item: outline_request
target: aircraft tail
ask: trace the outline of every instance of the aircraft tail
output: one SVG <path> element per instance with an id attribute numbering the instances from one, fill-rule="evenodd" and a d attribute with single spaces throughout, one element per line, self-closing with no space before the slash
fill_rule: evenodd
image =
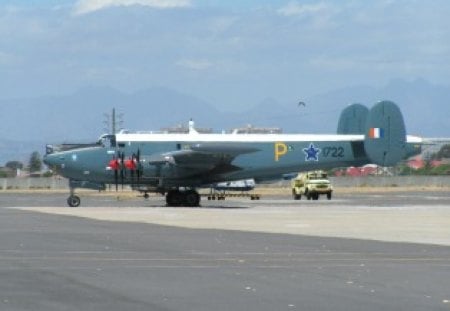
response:
<path id="1" fill-rule="evenodd" d="M 402 113 L 396 104 L 390 101 L 381 101 L 373 106 L 370 110 L 365 106 L 361 104 L 354 104 L 350 105 L 341 112 L 337 130 L 337 134 L 349 134 L 364 135 L 364 150 L 366 155 L 372 163 L 383 166 L 390 166 L 394 165 L 405 157 L 420 153 L 420 145 L 416 142 L 408 142 Z"/>
<path id="2" fill-rule="evenodd" d="M 361 104 L 357 103 L 350 105 L 344 109 L 341 113 L 338 124 L 337 134 L 364 134 L 366 130 L 366 122 L 369 111 L 367 107 Z"/>
<path id="3" fill-rule="evenodd" d="M 407 153 L 406 131 L 402 114 L 398 106 L 394 103 L 390 101 L 381 101 L 372 107 L 367 116 L 365 136 L 364 144 L 364 148 L 369 159 L 375 164 L 383 166 L 390 166 L 394 165 L 405 157 Z"/>

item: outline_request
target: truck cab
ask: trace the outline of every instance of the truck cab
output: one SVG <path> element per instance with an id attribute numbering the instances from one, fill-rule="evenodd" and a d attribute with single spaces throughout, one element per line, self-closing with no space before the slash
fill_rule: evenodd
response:
<path id="1" fill-rule="evenodd" d="M 292 185 L 291 183 L 293 199 L 300 200 L 303 195 L 309 200 L 318 200 L 320 195 L 326 195 L 328 200 L 331 200 L 332 196 L 333 189 L 326 172 L 320 170 L 318 171 L 312 171 L 298 174 L 298 176 L 292 180 Z"/>

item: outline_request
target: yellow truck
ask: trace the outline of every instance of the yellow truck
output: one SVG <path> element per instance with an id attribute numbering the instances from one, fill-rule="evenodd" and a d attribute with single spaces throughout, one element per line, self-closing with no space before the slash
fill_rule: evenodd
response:
<path id="1" fill-rule="evenodd" d="M 326 194 L 328 200 L 331 200 L 332 196 L 333 189 L 326 172 L 318 170 L 320 171 L 312 171 L 298 174 L 298 176 L 292 180 L 292 195 L 295 200 L 300 200 L 303 194 L 308 200 L 318 200 L 319 195 Z"/>

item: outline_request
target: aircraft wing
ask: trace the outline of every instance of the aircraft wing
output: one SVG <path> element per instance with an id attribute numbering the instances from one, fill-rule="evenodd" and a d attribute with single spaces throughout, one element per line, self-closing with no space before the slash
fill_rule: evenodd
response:
<path id="1" fill-rule="evenodd" d="M 150 156 L 147 161 L 151 164 L 159 164 L 168 163 L 183 168 L 190 169 L 194 169 L 200 172 L 203 171 L 209 171 L 218 174 L 238 170 L 241 168 L 232 165 L 232 161 L 238 156 L 243 154 L 252 153 L 258 151 L 259 149 L 234 144 L 214 143 L 199 143 L 187 147 L 186 149 L 173 151 Z"/>

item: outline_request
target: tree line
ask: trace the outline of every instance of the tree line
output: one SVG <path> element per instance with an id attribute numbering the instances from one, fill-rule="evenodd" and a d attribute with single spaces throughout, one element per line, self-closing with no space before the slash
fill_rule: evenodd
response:
<path id="1" fill-rule="evenodd" d="M 28 164 L 26 167 L 23 162 L 17 160 L 13 160 L 9 161 L 5 164 L 5 168 L 6 168 L 12 171 L 23 170 L 27 170 L 31 174 L 35 173 L 39 173 L 41 172 L 43 168 L 43 164 L 41 156 L 38 151 L 33 151 L 35 152 L 32 152 L 29 158 Z M 0 174 L 0 177 L 6 177 L 7 173 L 3 170 Z"/>

